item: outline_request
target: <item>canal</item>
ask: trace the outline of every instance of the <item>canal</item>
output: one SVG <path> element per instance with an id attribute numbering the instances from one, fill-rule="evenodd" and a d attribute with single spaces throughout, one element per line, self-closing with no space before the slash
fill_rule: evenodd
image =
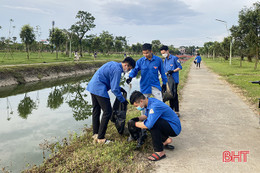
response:
<path id="1" fill-rule="evenodd" d="M 49 153 L 45 151 L 43 155 L 44 144 L 47 142 L 56 142 L 60 141 L 71 133 L 80 133 L 85 126 L 90 127 L 91 125 L 91 100 L 90 93 L 85 90 L 86 87 L 93 74 L 92 75 L 70 78 L 53 80 L 14 86 L 0 88 L 0 168 L 4 168 L 12 172 L 20 172 L 28 167 L 26 165 L 38 165 L 43 162 L 44 157 L 48 158 Z M 120 85 L 128 92 L 128 99 L 131 92 L 135 90 L 139 90 L 139 79 L 140 75 L 132 80 L 132 85 L 128 86 L 125 82 L 127 75 L 122 75 L 122 77 Z M 115 97 L 110 91 L 111 104 L 113 104 Z"/>

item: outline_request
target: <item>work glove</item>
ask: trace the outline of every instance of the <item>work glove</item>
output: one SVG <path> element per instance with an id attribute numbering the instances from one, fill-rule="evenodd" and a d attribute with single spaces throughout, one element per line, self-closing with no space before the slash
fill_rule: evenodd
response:
<path id="1" fill-rule="evenodd" d="M 135 118 L 130 119 L 134 121 L 137 122 L 139 121 L 139 117 L 135 117 Z"/>
<path id="2" fill-rule="evenodd" d="M 164 93 L 166 90 L 166 84 L 163 84 L 162 87 L 162 92 Z"/>
<path id="3" fill-rule="evenodd" d="M 128 121 L 128 127 L 132 128 L 137 127 L 135 125 L 136 121 L 135 121 L 131 119 L 131 120 Z"/>
<path id="4" fill-rule="evenodd" d="M 129 77 L 126 81 L 127 85 L 128 84 L 132 81 L 132 77 Z"/>
<path id="5" fill-rule="evenodd" d="M 171 74 L 175 72 L 173 70 L 169 70 L 167 73 L 171 75 Z"/>

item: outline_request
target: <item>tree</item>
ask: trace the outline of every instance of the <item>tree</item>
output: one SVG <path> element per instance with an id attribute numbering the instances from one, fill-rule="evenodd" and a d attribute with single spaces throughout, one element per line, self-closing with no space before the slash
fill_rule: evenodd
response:
<path id="1" fill-rule="evenodd" d="M 209 49 L 212 44 L 213 46 L 213 42 L 207 42 L 205 43 L 204 44 L 204 49 L 206 54 L 207 52 L 207 57 L 209 57 Z"/>
<path id="2" fill-rule="evenodd" d="M 154 54 L 161 52 L 160 51 L 161 44 L 160 40 L 153 40 L 152 43 L 152 50 Z"/>
<path id="3" fill-rule="evenodd" d="M 123 49 L 123 44 L 120 40 L 116 40 L 115 43 L 115 48 L 116 52 L 121 52 Z"/>
<path id="4" fill-rule="evenodd" d="M 50 31 L 50 42 L 55 45 L 56 53 L 56 57 L 58 60 L 58 51 L 60 50 L 60 46 L 64 43 L 66 42 L 66 36 L 64 32 L 60 29 L 58 28 L 56 28 L 52 31 Z"/>
<path id="5" fill-rule="evenodd" d="M 253 7 L 249 8 L 245 8 L 239 12 L 239 19 L 238 24 L 239 22 L 239 27 L 241 28 L 241 32 L 244 36 L 245 41 L 248 45 L 250 49 L 250 53 L 252 53 L 256 56 L 256 60 L 254 69 L 256 70 L 257 68 L 258 61 L 259 57 L 260 37 L 260 2 L 257 2 L 253 4 Z"/>
<path id="6" fill-rule="evenodd" d="M 100 37 L 95 37 L 92 42 L 93 51 L 99 51 L 101 48 L 101 41 Z"/>
<path id="7" fill-rule="evenodd" d="M 36 104 L 28 95 L 27 97 L 27 93 L 26 92 L 24 99 L 20 101 L 20 102 L 17 109 L 20 117 L 24 118 L 22 119 L 27 119 L 28 115 L 31 114 L 32 110 L 36 108 Z"/>
<path id="8" fill-rule="evenodd" d="M 76 18 L 80 20 L 75 23 L 75 24 L 71 26 L 70 30 L 76 34 L 78 36 L 80 49 L 80 53 L 81 57 L 83 56 L 82 51 L 82 40 L 85 35 L 88 31 L 96 26 L 94 23 L 95 18 L 89 13 L 85 11 L 78 11 Z"/>
<path id="9" fill-rule="evenodd" d="M 27 57 L 29 61 L 30 46 L 35 40 L 35 35 L 33 30 L 33 26 L 32 28 L 31 26 L 27 24 L 28 25 L 24 25 L 21 30 L 20 35 L 20 37 L 23 43 L 25 43 L 26 47 Z"/>
<path id="10" fill-rule="evenodd" d="M 112 34 L 111 34 L 107 31 L 102 31 L 99 36 L 101 40 L 102 48 L 104 49 L 103 52 L 104 53 L 108 53 L 113 46 L 113 42 L 114 38 Z"/>

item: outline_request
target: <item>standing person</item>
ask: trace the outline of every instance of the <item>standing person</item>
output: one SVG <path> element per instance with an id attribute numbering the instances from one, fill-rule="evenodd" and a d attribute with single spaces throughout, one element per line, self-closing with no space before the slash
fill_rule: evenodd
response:
<path id="1" fill-rule="evenodd" d="M 140 86 L 141 92 L 146 96 L 144 97 L 149 97 L 152 95 L 157 99 L 162 101 L 162 95 L 161 90 L 164 91 L 166 90 L 167 77 L 164 70 L 163 66 L 163 62 L 161 58 L 157 56 L 155 56 L 152 52 L 152 48 L 151 44 L 145 43 L 142 47 L 142 52 L 144 56 L 138 60 L 137 60 L 135 68 L 130 72 L 129 77 L 126 81 L 128 85 L 131 82 L 132 78 L 136 77 L 139 71 L 141 70 L 141 75 Z M 160 72 L 162 79 L 163 83 L 161 88 L 160 83 L 158 72 Z"/>
<path id="2" fill-rule="evenodd" d="M 146 98 L 142 93 L 138 91 L 134 91 L 130 97 L 130 103 L 136 107 L 139 110 L 145 109 L 145 115 L 140 116 L 133 119 L 129 121 L 130 125 L 140 128 L 149 130 L 151 134 L 153 146 L 155 153 L 152 154 L 148 159 L 152 161 L 157 161 L 166 157 L 164 150 L 163 148 L 173 150 L 175 146 L 169 145 L 172 141 L 171 137 L 175 137 L 179 135 L 181 131 L 181 124 L 179 119 L 172 109 L 166 104 L 154 98 Z M 142 120 L 144 122 L 138 122 Z"/>
<path id="3" fill-rule="evenodd" d="M 87 89 L 91 94 L 93 110 L 92 113 L 93 139 L 97 139 L 97 143 L 109 143 L 109 140 L 105 139 L 105 135 L 107 128 L 108 123 L 110 118 L 112 114 L 112 109 L 108 92 L 111 88 L 112 93 L 116 96 L 118 100 L 126 105 L 129 103 L 123 96 L 121 92 L 120 84 L 121 74 L 124 72 L 128 72 L 135 67 L 135 60 L 130 57 L 127 57 L 120 63 L 112 61 L 105 64 L 96 71 L 96 72 L 88 84 Z M 100 115 L 102 109 L 103 113 L 100 123 Z"/>
<path id="4" fill-rule="evenodd" d="M 167 74 L 172 76 L 174 80 L 175 84 L 174 88 L 176 88 L 173 91 L 175 96 L 174 98 L 169 100 L 170 104 L 170 106 L 173 110 L 173 107 L 175 111 L 178 116 L 180 116 L 179 110 L 179 106 L 178 95 L 177 89 L 179 82 L 179 71 L 183 69 L 182 68 L 179 58 L 175 56 L 170 54 L 169 51 L 168 46 L 163 45 L 160 49 L 162 56 L 165 58 L 164 63 L 164 68 L 166 73 L 167 71 Z"/>
<path id="5" fill-rule="evenodd" d="M 196 58 L 195 59 L 197 66 L 195 66 L 200 68 L 200 64 L 202 60 L 200 54 L 198 53 Z"/>

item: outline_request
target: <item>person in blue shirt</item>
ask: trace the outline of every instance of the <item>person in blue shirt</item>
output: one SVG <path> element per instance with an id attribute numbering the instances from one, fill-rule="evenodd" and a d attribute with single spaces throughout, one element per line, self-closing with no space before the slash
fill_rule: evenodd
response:
<path id="1" fill-rule="evenodd" d="M 174 98 L 169 100 L 170 104 L 170 106 L 173 110 L 173 107 L 175 111 L 178 116 L 180 116 L 179 109 L 178 93 L 177 90 L 179 82 L 179 71 L 183 69 L 182 68 L 179 58 L 175 56 L 170 54 L 168 46 L 163 45 L 160 49 L 162 56 L 165 58 L 164 63 L 164 68 L 167 75 L 171 75 L 173 77 L 175 84 L 175 88 L 173 91 L 175 96 Z"/>
<path id="2" fill-rule="evenodd" d="M 196 59 L 195 57 L 196 65 L 198 66 L 195 66 L 200 68 L 200 64 L 202 60 L 200 54 L 198 52 Z"/>
<path id="3" fill-rule="evenodd" d="M 139 111 L 145 109 L 145 115 L 141 115 L 140 117 L 136 117 L 129 121 L 131 125 L 136 127 L 149 130 L 151 134 L 153 146 L 155 152 L 148 158 L 149 160 L 156 161 L 166 157 L 164 150 L 164 148 L 173 150 L 175 146 L 169 145 L 172 141 L 171 137 L 175 137 L 179 135 L 181 131 L 181 124 L 179 119 L 177 115 L 168 105 L 157 99 L 153 98 L 146 98 L 142 93 L 138 91 L 134 91 L 130 97 L 130 103 L 136 107 Z"/>
<path id="4" fill-rule="evenodd" d="M 163 62 L 161 58 L 157 56 L 155 56 L 152 52 L 152 45 L 148 43 L 144 43 L 142 47 L 142 52 L 144 56 L 138 60 L 137 60 L 135 68 L 130 72 L 129 77 L 126 81 L 128 85 L 131 82 L 132 78 L 136 77 L 139 71 L 141 71 L 140 89 L 143 94 L 147 97 L 149 97 L 152 95 L 157 99 L 162 100 L 162 95 L 161 90 L 165 91 L 166 89 L 167 75 L 166 77 L 165 72 L 163 66 Z M 160 72 L 163 84 L 162 83 L 162 87 L 160 86 L 160 82 L 158 72 Z"/>
<path id="5" fill-rule="evenodd" d="M 111 88 L 112 93 L 116 96 L 118 100 L 126 105 L 129 103 L 123 96 L 121 92 L 120 83 L 121 75 L 124 71 L 126 73 L 135 67 L 135 60 L 130 57 L 127 57 L 120 63 L 112 61 L 105 64 L 98 69 L 92 78 L 89 82 L 87 86 L 87 90 L 91 93 L 93 110 L 92 113 L 93 139 L 97 139 L 97 143 L 107 143 L 111 141 L 105 139 L 105 134 L 107 129 L 107 125 L 112 114 L 112 109 L 108 92 Z M 101 109 L 103 113 L 101 121 L 100 123 L 100 117 Z"/>

